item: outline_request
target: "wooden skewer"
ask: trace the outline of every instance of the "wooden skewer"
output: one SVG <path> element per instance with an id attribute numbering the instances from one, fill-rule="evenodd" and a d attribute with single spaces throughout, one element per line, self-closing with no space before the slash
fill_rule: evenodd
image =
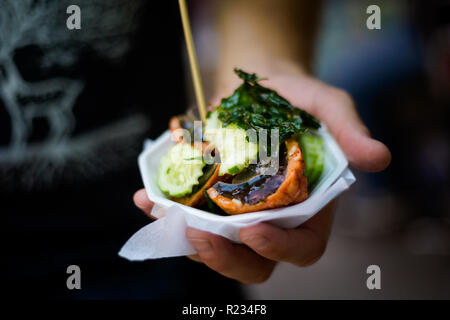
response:
<path id="1" fill-rule="evenodd" d="M 179 0 L 179 3 L 185 37 L 189 57 L 190 65 L 195 92 L 198 108 L 202 121 L 205 122 L 206 120 L 206 105 L 205 101 L 203 87 L 197 58 L 196 51 L 194 45 L 188 12 L 186 2 L 185 0 Z"/>

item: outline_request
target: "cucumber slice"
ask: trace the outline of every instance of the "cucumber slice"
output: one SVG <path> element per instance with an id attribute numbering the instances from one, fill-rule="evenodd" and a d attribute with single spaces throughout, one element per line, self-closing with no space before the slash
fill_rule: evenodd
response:
<path id="1" fill-rule="evenodd" d="M 218 117 L 218 113 L 217 111 L 213 111 L 209 113 L 206 120 L 204 132 L 210 132 L 210 130 L 212 130 L 222 128 L 222 123 Z"/>
<path id="2" fill-rule="evenodd" d="M 206 122 L 204 135 L 207 140 L 215 146 L 219 153 L 221 162 L 221 166 L 219 171 L 219 175 L 229 174 L 233 175 L 237 174 L 249 166 L 251 162 L 256 162 L 258 153 L 258 147 L 257 143 L 249 141 L 245 130 L 233 124 L 223 128 L 221 121 L 218 118 L 218 114 L 215 110 L 209 116 Z"/>
<path id="3" fill-rule="evenodd" d="M 233 125 L 230 125 L 225 128 L 215 129 L 213 133 L 210 131 L 205 134 L 205 137 L 215 146 L 219 153 L 220 157 L 221 166 L 219 171 L 219 175 L 229 174 L 233 175 L 237 174 L 249 166 L 249 164 L 257 159 L 258 151 L 258 147 L 256 143 L 247 141 L 246 136 L 246 131 Z"/>
<path id="4" fill-rule="evenodd" d="M 301 147 L 304 160 L 305 164 L 305 175 L 308 180 L 308 187 L 311 189 L 317 183 L 321 176 L 324 168 L 324 152 L 323 139 L 317 135 L 304 134 L 299 137 L 299 142 Z"/>
<path id="5" fill-rule="evenodd" d="M 180 198 L 192 193 L 194 186 L 199 184 L 199 179 L 203 174 L 203 168 L 206 164 L 203 160 L 201 151 L 188 144 L 180 143 L 170 148 L 168 154 L 161 159 L 157 182 L 160 190 L 172 197 Z"/>

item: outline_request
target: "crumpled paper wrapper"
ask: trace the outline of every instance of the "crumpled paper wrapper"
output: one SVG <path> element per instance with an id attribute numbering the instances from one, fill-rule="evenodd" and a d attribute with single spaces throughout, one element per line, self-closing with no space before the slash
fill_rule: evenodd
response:
<path id="1" fill-rule="evenodd" d="M 149 199 L 156 203 L 151 214 L 159 219 L 137 231 L 120 250 L 119 255 L 124 258 L 133 261 L 190 255 L 195 253 L 194 249 L 186 238 L 185 233 L 188 226 L 194 228 L 206 231 L 225 237 L 236 243 L 240 243 L 238 235 L 240 229 L 262 222 L 267 222 L 283 228 L 296 228 L 310 218 L 354 183 L 356 179 L 348 167 L 348 163 L 343 153 L 331 135 L 327 132 L 325 127 L 318 131 L 324 140 L 325 158 L 325 167 L 321 179 L 312 191 L 308 199 L 302 203 L 282 208 L 232 216 L 220 216 L 204 211 L 182 205 L 167 199 L 159 189 L 156 182 L 160 158 L 166 154 L 172 143 L 169 130 L 153 142 L 147 141 L 143 151 L 139 158 L 139 167 Z"/>

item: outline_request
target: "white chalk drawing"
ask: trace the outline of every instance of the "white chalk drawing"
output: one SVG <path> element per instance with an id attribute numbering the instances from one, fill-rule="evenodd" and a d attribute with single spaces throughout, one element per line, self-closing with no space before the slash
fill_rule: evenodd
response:
<path id="1" fill-rule="evenodd" d="M 11 139 L 8 145 L 0 147 L 0 183 L 12 181 L 25 187 L 30 188 L 52 182 L 57 175 L 70 165 L 74 176 L 91 175 L 96 172 L 103 173 L 114 165 L 118 165 L 137 136 L 145 131 L 149 124 L 141 116 L 136 115 L 76 136 L 72 136 L 76 124 L 73 109 L 85 85 L 83 79 L 61 76 L 39 80 L 27 81 L 21 73 L 21 69 L 14 58 L 15 53 L 22 48 L 34 46 L 44 53 L 38 68 L 50 68 L 54 66 L 69 68 L 77 63 L 80 48 L 88 46 L 95 53 L 113 63 L 120 61 L 129 48 L 128 35 L 136 29 L 134 17 L 139 9 L 138 1 L 122 0 L 78 0 L 77 5 L 83 8 L 83 29 L 75 33 L 67 30 L 65 23 L 67 17 L 66 10 L 71 1 L 27 0 L 0 0 L 0 99 L 11 121 Z M 48 124 L 49 131 L 47 136 L 38 141 L 29 142 L 34 129 L 33 120 L 44 119 Z M 104 156 L 98 156 L 102 145 L 104 150 Z M 105 159 L 105 165 L 101 166 L 101 159 Z M 112 143 L 115 147 L 105 146 Z"/>

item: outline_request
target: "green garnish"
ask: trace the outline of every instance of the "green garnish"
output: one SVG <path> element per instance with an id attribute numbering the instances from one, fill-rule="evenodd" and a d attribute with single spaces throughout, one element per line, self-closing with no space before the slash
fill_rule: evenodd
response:
<path id="1" fill-rule="evenodd" d="M 213 213 L 219 215 L 227 216 L 227 214 L 216 204 L 212 201 L 207 192 L 207 190 L 204 190 L 204 196 L 206 200 L 206 203 L 207 207 L 211 213 Z"/>
<path id="2" fill-rule="evenodd" d="M 307 134 L 303 134 L 298 138 L 302 151 L 305 164 L 305 175 L 308 181 L 308 188 L 311 190 L 316 184 L 319 181 L 324 169 L 325 162 L 324 155 L 324 149 L 323 140 L 320 136 Z"/>
<path id="3" fill-rule="evenodd" d="M 229 174 L 234 175 L 238 173 L 242 170 L 239 166 L 235 166 L 231 168 L 228 171 Z"/>
<path id="4" fill-rule="evenodd" d="M 206 122 L 204 134 L 205 139 L 213 144 L 218 151 L 220 155 L 221 166 L 219 172 L 220 177 L 226 174 L 235 175 L 244 169 L 249 166 L 250 162 L 257 160 L 258 154 L 258 145 L 247 138 L 246 131 L 235 124 L 232 124 L 225 128 L 223 126 L 221 122 L 218 118 L 218 113 L 214 110 L 210 115 Z"/>
<path id="5" fill-rule="evenodd" d="M 254 129 L 258 132 L 259 129 L 271 129 L 278 128 L 280 136 L 280 144 L 295 134 L 300 134 L 309 129 L 316 129 L 320 128 L 320 122 L 314 117 L 305 111 L 296 107 L 273 90 L 262 86 L 258 82 L 264 79 L 260 79 L 256 74 L 250 74 L 238 69 L 233 70 L 244 82 L 230 97 L 222 99 L 220 106 L 217 109 L 219 118 L 225 127 L 231 124 L 235 124 L 245 130 Z"/>

